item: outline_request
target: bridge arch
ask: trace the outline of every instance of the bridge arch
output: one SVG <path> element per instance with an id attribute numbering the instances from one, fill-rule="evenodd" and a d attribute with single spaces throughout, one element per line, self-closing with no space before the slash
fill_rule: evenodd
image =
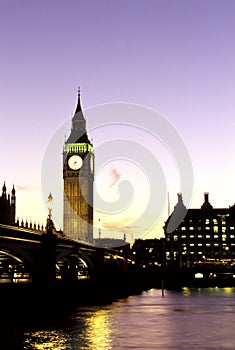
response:
<path id="1" fill-rule="evenodd" d="M 26 260 L 18 255 L 8 250 L 0 248 L 0 285 L 2 284 L 11 283 L 9 284 L 18 283 L 31 283 L 32 281 L 32 271 L 30 267 L 30 263 L 29 265 Z"/>
<path id="2" fill-rule="evenodd" d="M 93 274 L 94 270 L 94 266 L 91 260 L 87 255 L 83 254 L 74 253 L 70 254 L 59 255 L 56 260 L 56 279 L 65 281 L 67 280 L 72 281 L 83 280 L 87 280 L 91 278 Z"/>

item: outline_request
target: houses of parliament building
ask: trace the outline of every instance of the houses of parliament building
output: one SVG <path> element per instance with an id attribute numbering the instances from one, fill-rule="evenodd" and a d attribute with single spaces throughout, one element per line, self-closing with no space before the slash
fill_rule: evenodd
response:
<path id="1" fill-rule="evenodd" d="M 8 191 L 7 190 L 5 182 L 4 183 L 2 189 L 2 194 L 0 198 L 0 223 L 2 224 L 13 225 L 15 224 L 16 206 L 16 192 L 13 184 L 13 187 L 11 191 L 11 194 L 6 192 Z"/>

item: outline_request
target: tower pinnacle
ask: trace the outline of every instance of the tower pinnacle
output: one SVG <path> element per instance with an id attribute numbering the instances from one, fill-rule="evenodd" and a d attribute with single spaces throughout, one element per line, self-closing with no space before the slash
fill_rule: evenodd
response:
<path id="1" fill-rule="evenodd" d="M 81 90 L 79 86 L 78 88 L 78 98 L 77 105 L 76 109 L 75 114 L 81 112 L 82 111 L 81 108 L 80 95 L 81 97 Z"/>
<path id="2" fill-rule="evenodd" d="M 86 125 L 86 121 L 83 114 L 81 106 L 80 90 L 80 86 L 78 89 L 78 97 L 77 106 L 74 115 L 72 119 L 72 127 L 70 135 L 66 142 L 67 143 L 85 143 L 90 144 L 90 142 L 87 135 Z"/>

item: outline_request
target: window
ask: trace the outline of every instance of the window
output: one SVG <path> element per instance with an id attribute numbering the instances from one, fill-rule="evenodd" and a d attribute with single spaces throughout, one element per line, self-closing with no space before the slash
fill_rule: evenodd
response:
<path id="1" fill-rule="evenodd" d="M 234 227 L 232 226 L 230 226 L 230 230 L 234 230 Z"/>
<path id="2" fill-rule="evenodd" d="M 217 221 L 217 219 L 213 219 L 213 223 L 215 224 L 219 223 Z"/>
<path id="3" fill-rule="evenodd" d="M 214 226 L 214 232 L 218 233 L 218 226 Z"/>
<path id="4" fill-rule="evenodd" d="M 206 246 L 209 247 L 210 245 L 210 243 L 206 243 Z"/>
<path id="5" fill-rule="evenodd" d="M 178 236 L 176 235 L 174 235 L 174 241 L 178 241 Z"/>
<path id="6" fill-rule="evenodd" d="M 214 235 L 214 238 L 218 238 L 218 235 Z"/>
<path id="7" fill-rule="evenodd" d="M 183 231 L 187 229 L 185 227 L 181 227 L 182 232 Z"/>
<path id="8" fill-rule="evenodd" d="M 210 235 L 206 235 L 206 238 L 209 239 L 210 239 Z"/>
<path id="9" fill-rule="evenodd" d="M 210 226 L 209 228 L 207 225 L 206 230 L 210 230 Z"/>
<path id="10" fill-rule="evenodd" d="M 191 243 L 190 246 L 194 246 L 194 243 Z"/>
<path id="11" fill-rule="evenodd" d="M 223 233 L 226 232 L 226 227 L 222 227 L 222 231 Z"/>
<path id="12" fill-rule="evenodd" d="M 230 235 L 230 238 L 234 238 L 235 236 L 234 235 Z"/>
<path id="13" fill-rule="evenodd" d="M 216 246 L 216 247 L 220 245 L 217 243 L 215 243 L 214 246 Z"/>
<path id="14" fill-rule="evenodd" d="M 194 238 L 194 235 L 190 235 L 190 238 Z"/>
<path id="15" fill-rule="evenodd" d="M 186 235 L 182 235 L 182 238 L 186 238 Z"/>
<path id="16" fill-rule="evenodd" d="M 194 230 L 194 226 L 193 228 L 192 226 L 188 229 L 193 230 Z"/>
<path id="17" fill-rule="evenodd" d="M 202 243 L 198 243 L 198 246 L 202 246 Z"/>
<path id="18" fill-rule="evenodd" d="M 198 238 L 202 238 L 202 235 L 198 235 Z"/>
<path id="19" fill-rule="evenodd" d="M 209 218 L 208 220 L 207 218 L 205 221 L 205 224 L 209 224 L 210 222 Z"/>

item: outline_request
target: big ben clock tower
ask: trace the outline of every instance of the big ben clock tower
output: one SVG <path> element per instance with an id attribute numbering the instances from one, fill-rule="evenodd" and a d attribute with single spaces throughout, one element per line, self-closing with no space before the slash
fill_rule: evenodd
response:
<path id="1" fill-rule="evenodd" d="M 92 144 L 88 138 L 86 127 L 86 122 L 81 108 L 80 97 L 80 89 L 78 92 L 78 101 L 75 113 L 72 119 L 72 126 L 70 135 L 64 145 L 63 160 L 64 197 L 64 215 L 63 219 L 64 225 L 64 234 L 68 237 L 75 240 L 88 242 L 92 243 L 93 239 L 93 191 L 94 169 L 94 156 Z"/>

